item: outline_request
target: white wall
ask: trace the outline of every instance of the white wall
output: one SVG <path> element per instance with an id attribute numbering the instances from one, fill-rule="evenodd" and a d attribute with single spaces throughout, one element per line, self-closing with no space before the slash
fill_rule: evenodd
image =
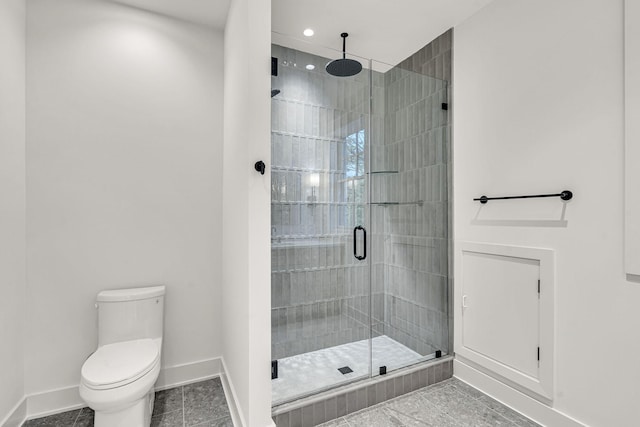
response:
<path id="1" fill-rule="evenodd" d="M 270 166 L 270 2 L 261 0 L 232 0 L 225 30 L 224 140 L 223 205 L 223 327 L 224 359 L 230 381 L 234 388 L 242 420 L 246 426 L 257 427 L 271 425 L 270 342 L 270 170 L 263 176 L 254 170 L 254 163 L 260 159 Z"/>
<path id="2" fill-rule="evenodd" d="M 25 57 L 25 5 L 23 0 L 2 0 L 0 4 L 0 344 L 0 425 L 20 401 L 24 395 L 23 380 L 24 368 L 23 357 L 25 270 Z"/>
<path id="3" fill-rule="evenodd" d="M 625 161 L 625 253 L 626 273 L 637 277 L 629 277 L 634 280 L 640 281 L 640 221 L 640 170 L 637 166 L 640 161 L 640 10 L 640 3 L 636 0 L 624 0 L 625 18 Z"/>
<path id="4" fill-rule="evenodd" d="M 623 248 L 623 0 L 497 0 L 454 30 L 454 227 L 456 241 L 473 241 L 550 248 L 556 250 L 557 326 L 555 408 L 591 426 L 637 426 L 637 387 L 640 376 L 638 328 L 640 324 L 640 285 L 625 280 Z M 533 194 L 568 189 L 576 194 L 564 213 L 565 226 L 561 225 L 563 203 L 557 199 L 490 203 L 474 222 L 479 205 L 470 199 L 483 195 Z"/>
<path id="5" fill-rule="evenodd" d="M 28 309 L 26 355 L 26 394 L 78 385 L 81 365 L 97 344 L 97 314 L 92 303 L 101 289 L 160 284 L 167 285 L 163 361 L 164 368 L 221 356 L 221 248 L 223 37 L 219 32 L 110 2 L 93 0 L 32 0 L 28 2 L 27 71 L 27 175 Z"/>

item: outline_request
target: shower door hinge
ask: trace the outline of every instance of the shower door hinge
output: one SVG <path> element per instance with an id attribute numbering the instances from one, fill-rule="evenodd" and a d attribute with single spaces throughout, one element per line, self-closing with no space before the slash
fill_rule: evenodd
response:
<path id="1" fill-rule="evenodd" d="M 537 360 L 540 361 L 540 347 L 537 347 Z"/>
<path id="2" fill-rule="evenodd" d="M 440 350 L 436 350 L 435 354 L 435 358 L 441 358 L 442 356 L 442 351 Z"/>
<path id="3" fill-rule="evenodd" d="M 278 59 L 274 57 L 271 57 L 271 76 L 278 76 Z"/>
<path id="4" fill-rule="evenodd" d="M 271 380 L 279 378 L 278 377 L 278 362 L 277 360 L 273 360 L 271 363 Z"/>
<path id="5" fill-rule="evenodd" d="M 381 375 L 385 375 L 387 372 L 387 367 L 385 366 L 380 366 L 379 370 L 379 374 Z"/>
<path id="6" fill-rule="evenodd" d="M 449 107 L 448 103 L 441 103 L 441 109 L 446 111 L 446 109 L 447 111 Z"/>
<path id="7" fill-rule="evenodd" d="M 538 289 L 536 290 L 538 290 L 538 294 L 540 294 L 540 286 L 541 286 L 540 284 L 541 282 L 539 278 L 537 284 L 538 285 Z"/>

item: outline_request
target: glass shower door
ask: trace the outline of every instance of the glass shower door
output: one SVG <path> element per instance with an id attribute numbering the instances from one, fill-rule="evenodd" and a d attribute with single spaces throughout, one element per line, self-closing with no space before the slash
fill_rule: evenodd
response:
<path id="1" fill-rule="evenodd" d="M 448 82 L 397 67 L 387 67 L 384 73 L 373 73 L 373 90 L 371 118 L 374 131 L 370 146 L 371 154 L 371 233 L 373 241 L 372 264 L 372 376 L 383 374 L 400 368 L 444 355 L 449 352 L 449 274 L 448 270 L 449 230 L 448 216 L 449 143 L 450 125 L 448 111 Z M 384 65 L 373 61 L 373 69 L 385 69 Z"/>
<path id="2" fill-rule="evenodd" d="M 449 127 L 447 82 L 408 70 L 362 59 L 363 71 L 352 77 L 334 77 L 323 69 L 329 59 L 272 44 L 276 71 L 272 78 L 272 314 L 273 404 L 276 405 L 351 382 L 379 375 L 449 353 L 449 198 Z"/>
<path id="3" fill-rule="evenodd" d="M 324 65 L 330 60 L 293 49 L 272 45 L 272 54 L 277 64 L 276 75 L 272 76 L 272 239 L 272 388 L 274 405 L 370 376 L 370 255 L 368 185 L 369 103 L 370 99 L 369 72 L 365 70 L 353 77 L 334 77 L 325 72 Z"/>

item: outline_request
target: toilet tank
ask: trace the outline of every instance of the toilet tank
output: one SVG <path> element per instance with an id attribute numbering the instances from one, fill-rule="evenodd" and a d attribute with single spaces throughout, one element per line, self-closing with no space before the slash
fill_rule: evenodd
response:
<path id="1" fill-rule="evenodd" d="M 147 338 L 163 338 L 163 321 L 165 286 L 155 286 L 149 287 L 101 291 L 97 296 L 96 303 L 98 311 L 98 346 L 117 342 Z"/>

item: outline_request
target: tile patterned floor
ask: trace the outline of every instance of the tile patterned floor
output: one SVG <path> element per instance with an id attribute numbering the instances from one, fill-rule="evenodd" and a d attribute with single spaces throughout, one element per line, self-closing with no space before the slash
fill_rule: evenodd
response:
<path id="1" fill-rule="evenodd" d="M 321 427 L 505 427 L 540 427 L 539 425 L 505 406 L 474 388 L 452 377 L 452 379 L 427 387 L 324 424 Z M 219 378 L 155 393 L 156 397 L 151 427 L 233 427 L 224 393 Z M 93 427 L 93 412 L 88 407 L 25 422 L 24 427 Z"/>
<path id="2" fill-rule="evenodd" d="M 162 391 L 156 393 L 151 424 L 152 427 L 233 427 L 227 403 L 220 379 L 216 378 L 213 379 Z M 46 417 L 27 421 L 22 427 L 94 427 L 94 415 L 92 410 L 88 408 L 80 409 Z"/>
<path id="3" fill-rule="evenodd" d="M 284 358 L 278 360 L 278 378 L 272 381 L 272 400 L 275 405 L 304 394 L 321 390 L 351 381 L 356 378 L 369 376 L 369 339 L 354 342 Z M 373 372 L 378 372 L 380 366 L 386 365 L 389 372 L 420 360 L 422 356 L 398 342 L 384 335 L 371 339 L 371 349 L 373 360 Z M 354 371 L 343 376 L 337 368 L 349 366 Z"/>
<path id="4" fill-rule="evenodd" d="M 321 425 L 323 427 L 469 427 L 540 427 L 539 425 L 472 387 L 452 377 L 452 379 L 424 388 Z"/>

